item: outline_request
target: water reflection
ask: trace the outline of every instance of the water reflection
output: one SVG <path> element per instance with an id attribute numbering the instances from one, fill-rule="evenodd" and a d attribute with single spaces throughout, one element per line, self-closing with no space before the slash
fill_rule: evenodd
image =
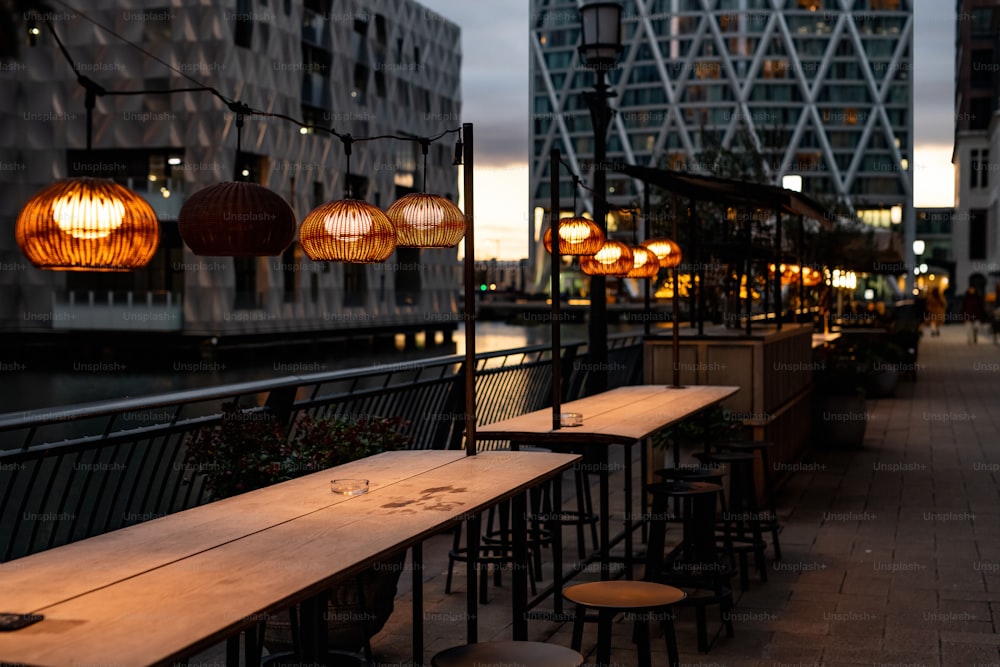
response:
<path id="1" fill-rule="evenodd" d="M 454 343 L 436 345 L 420 336 L 407 349 L 405 337 L 397 335 L 394 349 L 376 351 L 343 345 L 329 346 L 318 354 L 292 348 L 264 348 L 241 359 L 229 361 L 182 361 L 170 359 L 166 353 L 159 359 L 155 350 L 150 352 L 152 370 L 137 370 L 126 363 L 107 361 L 81 363 L 73 362 L 60 367 L 67 370 L 36 370 L 26 360 L 16 372 L 5 373 L 0 388 L 0 413 L 21 412 L 109 399 L 144 396 L 175 391 L 319 372 L 380 366 L 418 359 L 465 353 L 464 328 L 454 333 Z M 476 344 L 478 353 L 550 343 L 551 329 L 547 326 L 524 326 L 493 322 L 478 322 Z M 586 341 L 586 326 L 582 324 L 563 324 L 562 342 Z M 610 325 L 610 334 L 638 331 L 635 326 Z"/>

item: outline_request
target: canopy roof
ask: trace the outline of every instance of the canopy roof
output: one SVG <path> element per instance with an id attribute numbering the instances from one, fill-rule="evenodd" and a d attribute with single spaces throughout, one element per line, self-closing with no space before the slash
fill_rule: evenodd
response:
<path id="1" fill-rule="evenodd" d="M 835 216 L 814 200 L 800 193 L 775 186 L 656 168 L 609 162 L 606 167 L 611 171 L 622 173 L 645 182 L 696 200 L 717 202 L 737 207 L 750 207 L 766 209 L 788 214 L 805 216 L 816 220 L 827 229 L 834 227 Z"/>

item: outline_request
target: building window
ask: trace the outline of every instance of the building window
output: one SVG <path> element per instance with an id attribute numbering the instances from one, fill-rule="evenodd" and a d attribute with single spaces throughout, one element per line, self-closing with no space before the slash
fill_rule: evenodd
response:
<path id="1" fill-rule="evenodd" d="M 252 15 L 252 0 L 237 0 L 237 8 L 235 16 L 234 37 L 234 44 L 239 47 L 247 48 L 251 48 L 252 42 L 252 32 L 253 24 L 251 19 Z"/>
<path id="2" fill-rule="evenodd" d="M 980 150 L 972 150 L 970 153 L 970 188 L 975 189 L 979 187 L 980 155 Z"/>
<path id="3" fill-rule="evenodd" d="M 283 299 L 284 303 L 295 303 L 298 286 L 298 280 L 299 272 L 297 252 L 297 244 L 293 243 L 282 255 L 283 291 Z"/>
<path id="4" fill-rule="evenodd" d="M 259 308 L 257 289 L 257 257 L 234 257 L 235 283 L 234 309 L 238 310 L 255 309 Z"/>
<path id="5" fill-rule="evenodd" d="M 991 164 L 989 160 L 989 156 L 990 154 L 988 150 L 983 150 L 981 154 L 980 169 L 980 177 L 979 179 L 981 187 L 985 188 L 989 187 L 989 174 L 991 170 Z"/>
<path id="6" fill-rule="evenodd" d="M 395 297 L 397 306 L 416 306 L 420 304 L 421 281 L 420 248 L 397 248 L 397 269 L 395 273 Z"/>
<path id="7" fill-rule="evenodd" d="M 343 307 L 361 307 L 365 305 L 365 299 L 367 288 L 367 266 L 363 264 L 343 263 L 344 287 Z"/>
<path id="8" fill-rule="evenodd" d="M 170 42 L 172 37 L 171 15 L 171 11 L 170 7 L 162 7 L 158 8 L 152 8 L 142 13 L 145 17 L 143 36 L 146 42 L 157 43 Z"/>
<path id="9" fill-rule="evenodd" d="M 985 209 L 970 209 L 969 228 L 969 260 L 986 260 L 988 211 Z"/>
<path id="10" fill-rule="evenodd" d="M 990 89 L 992 86 L 994 70 L 994 54 L 992 49 L 976 49 L 971 52 L 970 65 L 970 84 L 972 88 L 981 89 Z"/>

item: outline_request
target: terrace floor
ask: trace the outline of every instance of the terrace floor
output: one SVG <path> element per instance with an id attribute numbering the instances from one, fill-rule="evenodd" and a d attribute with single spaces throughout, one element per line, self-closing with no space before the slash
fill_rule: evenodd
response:
<path id="1" fill-rule="evenodd" d="M 917 382 L 901 382 L 895 397 L 868 401 L 869 418 L 864 448 L 851 451 L 810 451 L 778 496 L 783 561 L 769 564 L 767 584 L 753 578 L 748 592 L 740 594 L 736 580 L 735 637 L 728 639 L 719 631 L 718 614 L 709 609 L 710 632 L 717 633 L 709 654 L 697 653 L 692 609 L 679 610 L 677 630 L 683 665 L 750 667 L 878 665 L 1000 667 L 1000 349 L 988 336 L 969 346 L 963 328 L 949 325 L 938 338 L 926 334 L 921 341 Z M 450 535 L 440 535 L 425 543 L 425 633 L 428 662 L 436 651 L 465 642 L 465 568 L 456 566 L 455 593 L 443 594 Z M 381 665 L 410 664 L 410 574 L 402 576 L 394 615 L 372 644 Z M 480 607 L 480 641 L 510 639 L 510 588 L 490 586 L 490 603 Z M 531 621 L 529 638 L 569 646 L 571 624 Z M 615 628 L 613 661 L 620 666 L 636 665 L 629 624 L 619 621 Z M 221 647 L 192 658 L 191 665 L 224 663 Z M 595 658 L 596 626 L 587 624 L 583 649 L 590 662 Z M 654 665 L 666 665 L 665 645 L 654 628 Z M 568 553 L 576 553 L 572 532 L 565 532 Z M 621 495 L 612 500 L 621 516 Z"/>

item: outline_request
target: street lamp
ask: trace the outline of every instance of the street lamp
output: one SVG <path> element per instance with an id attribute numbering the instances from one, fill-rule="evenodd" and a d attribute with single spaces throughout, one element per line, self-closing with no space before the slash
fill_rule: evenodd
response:
<path id="1" fill-rule="evenodd" d="M 805 259 L 803 251 L 804 243 L 804 216 L 798 215 L 798 232 L 797 247 L 798 259 L 800 270 L 798 278 L 798 307 L 795 314 L 795 322 L 798 323 L 805 308 L 805 265 L 804 263 Z M 801 194 L 803 187 L 803 179 L 801 175 L 795 174 L 787 174 L 782 177 L 782 188 Z"/>
<path id="2" fill-rule="evenodd" d="M 606 155 L 606 139 L 612 113 L 608 100 L 616 94 L 608 88 L 605 72 L 614 67 L 622 50 L 621 25 L 622 4 L 615 2 L 593 2 L 580 7 L 581 29 L 581 41 L 578 51 L 585 67 L 596 73 L 595 90 L 583 94 L 590 110 L 595 139 L 594 156 L 594 218 L 603 232 L 607 233 L 607 188 L 605 167 Z M 588 348 L 592 371 L 589 380 L 588 393 L 597 393 L 607 389 L 607 323 L 606 280 L 603 275 L 592 275 L 590 282 L 590 314 L 588 324 Z"/>
<path id="3" fill-rule="evenodd" d="M 925 240 L 914 240 L 912 245 L 914 254 L 917 256 L 920 256 L 924 254 L 926 247 Z"/>

